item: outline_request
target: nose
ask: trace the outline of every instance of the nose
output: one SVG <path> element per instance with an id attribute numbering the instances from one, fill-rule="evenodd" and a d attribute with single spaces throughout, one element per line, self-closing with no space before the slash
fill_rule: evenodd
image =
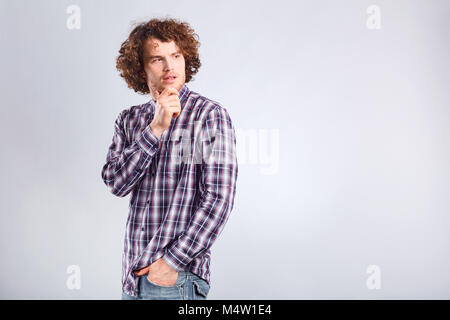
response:
<path id="1" fill-rule="evenodd" d="M 173 70 L 173 63 L 170 59 L 166 59 L 165 67 L 165 71 L 168 71 Z"/>

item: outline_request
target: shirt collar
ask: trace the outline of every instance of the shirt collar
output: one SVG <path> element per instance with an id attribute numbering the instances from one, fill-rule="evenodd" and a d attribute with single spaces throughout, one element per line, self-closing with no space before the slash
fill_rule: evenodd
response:
<path id="1" fill-rule="evenodd" d="M 181 106 L 183 106 L 185 101 L 187 98 L 190 90 L 185 83 L 180 90 L 179 93 L 179 97 Z"/>

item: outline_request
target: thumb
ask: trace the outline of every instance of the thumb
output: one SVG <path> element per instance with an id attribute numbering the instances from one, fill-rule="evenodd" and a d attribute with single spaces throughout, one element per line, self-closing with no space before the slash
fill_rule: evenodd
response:
<path id="1" fill-rule="evenodd" d="M 135 269 L 134 273 L 138 276 L 140 276 L 148 273 L 149 269 L 148 267 L 141 269 L 137 271 Z"/>

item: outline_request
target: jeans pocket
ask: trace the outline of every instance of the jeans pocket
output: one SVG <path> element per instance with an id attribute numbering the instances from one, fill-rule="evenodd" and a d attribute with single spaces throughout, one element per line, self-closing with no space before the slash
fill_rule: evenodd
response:
<path id="1" fill-rule="evenodd" d="M 175 285 L 169 286 L 157 284 L 152 281 L 148 278 L 149 274 L 150 273 L 145 274 L 144 276 L 147 282 L 152 285 L 164 288 L 171 288 L 176 287 L 179 282 L 180 278 L 180 275 L 178 271 L 176 282 L 173 284 Z"/>
<path id="2" fill-rule="evenodd" d="M 195 299 L 206 299 L 210 289 L 210 287 L 206 281 L 204 280 L 193 280 L 194 298 Z"/>

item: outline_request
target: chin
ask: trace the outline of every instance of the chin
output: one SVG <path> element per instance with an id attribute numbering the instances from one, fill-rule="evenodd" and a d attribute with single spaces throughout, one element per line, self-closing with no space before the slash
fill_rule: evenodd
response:
<path id="1" fill-rule="evenodd" d="M 165 84 L 164 83 L 163 88 L 171 87 L 174 87 L 175 89 L 180 90 L 183 85 L 178 82 L 173 83 Z"/>

